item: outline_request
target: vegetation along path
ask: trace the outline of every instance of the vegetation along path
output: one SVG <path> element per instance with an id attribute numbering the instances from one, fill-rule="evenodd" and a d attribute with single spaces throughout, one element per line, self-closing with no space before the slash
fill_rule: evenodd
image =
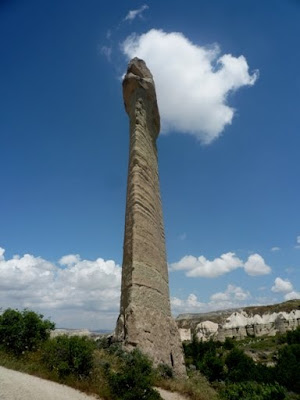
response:
<path id="1" fill-rule="evenodd" d="M 92 400 L 99 399 L 99 397 L 87 395 L 74 389 L 64 385 L 49 381 L 27 374 L 5 368 L 0 366 L 0 400 L 80 400 Z M 176 393 L 169 392 L 165 390 L 157 388 L 164 400 L 185 400 L 186 398 Z"/>

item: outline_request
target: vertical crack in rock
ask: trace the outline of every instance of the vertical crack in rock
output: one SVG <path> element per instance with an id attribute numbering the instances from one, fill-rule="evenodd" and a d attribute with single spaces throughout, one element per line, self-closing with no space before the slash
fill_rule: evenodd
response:
<path id="1" fill-rule="evenodd" d="M 160 194 L 156 140 L 160 130 L 160 120 L 153 77 L 143 60 L 134 58 L 129 64 L 126 76 L 123 81 L 123 93 L 125 108 L 130 120 L 130 143 L 124 244 L 123 255 L 121 301 L 120 312 L 115 333 L 116 340 L 122 341 L 126 348 L 131 349 L 136 346 L 151 357 L 155 364 L 164 363 L 172 367 L 177 375 L 185 375 L 185 370 L 183 352 L 177 326 L 171 315 L 170 305 L 164 229 Z"/>

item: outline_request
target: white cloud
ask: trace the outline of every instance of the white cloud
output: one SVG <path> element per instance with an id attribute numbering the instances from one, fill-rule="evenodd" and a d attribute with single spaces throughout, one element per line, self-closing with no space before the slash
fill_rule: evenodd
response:
<path id="1" fill-rule="evenodd" d="M 112 47 L 108 46 L 99 46 L 98 50 L 100 54 L 102 54 L 106 57 L 109 62 L 111 61 L 112 49 Z"/>
<path id="2" fill-rule="evenodd" d="M 26 253 L 23 257 L 16 256 L 5 261 L 3 249 L 0 249 L 0 307 L 5 308 L 9 307 L 20 308 L 26 307 L 38 310 L 48 315 L 50 313 L 54 321 L 61 326 L 68 327 L 111 328 L 115 323 L 119 308 L 121 269 L 114 261 L 100 258 L 93 260 L 81 260 L 79 255 L 67 255 L 58 260 L 62 268 L 41 258 Z"/>
<path id="3" fill-rule="evenodd" d="M 229 284 L 226 289 L 225 292 L 221 292 L 213 294 L 210 298 L 211 300 L 215 302 L 224 301 L 230 301 L 232 300 L 243 301 L 251 297 L 249 291 L 245 291 L 240 287 L 234 286 L 236 285 Z"/>
<path id="4" fill-rule="evenodd" d="M 186 298 L 188 299 L 180 299 L 176 297 L 171 297 L 171 307 L 174 314 L 190 312 L 199 312 L 205 308 L 205 303 L 203 303 L 199 302 L 196 295 L 195 294 L 191 294 Z"/>
<path id="5" fill-rule="evenodd" d="M 170 269 L 174 271 L 177 270 L 183 270 L 187 271 L 185 276 L 192 277 L 202 277 L 213 278 L 222 275 L 242 266 L 243 262 L 233 253 L 229 252 L 220 256 L 211 261 L 207 259 L 203 256 L 197 258 L 191 255 L 185 256 L 178 262 L 170 264 Z"/>
<path id="6" fill-rule="evenodd" d="M 207 259 L 202 255 L 198 258 L 191 255 L 184 256 L 182 259 L 177 262 L 170 264 L 170 270 L 173 271 L 181 270 L 186 271 L 186 276 L 191 277 L 201 277 L 212 278 L 220 276 L 230 272 L 238 268 L 243 268 L 247 274 L 252 276 L 259 275 L 264 275 L 271 272 L 271 268 L 267 265 L 262 257 L 258 254 L 252 254 L 245 263 L 232 252 L 228 252 L 211 261 Z"/>
<path id="7" fill-rule="evenodd" d="M 271 272 L 271 268 L 266 264 L 263 258 L 263 257 L 258 254 L 253 254 L 251 255 L 250 255 L 247 261 L 244 266 L 245 270 L 246 273 L 251 276 L 262 275 L 268 274 Z"/>
<path id="8" fill-rule="evenodd" d="M 69 255 L 64 256 L 59 260 L 59 264 L 63 266 L 65 265 L 70 266 L 79 262 L 80 260 L 80 256 L 78 254 L 74 255 L 75 254 L 71 254 Z"/>
<path id="9" fill-rule="evenodd" d="M 284 299 L 288 301 L 289 300 L 300 299 L 300 292 L 293 291 L 289 293 L 287 293 L 284 297 Z"/>
<path id="10" fill-rule="evenodd" d="M 206 303 L 204 302 L 200 302 L 195 294 L 191 294 L 185 299 L 181 299 L 177 297 L 171 297 L 171 302 L 172 312 L 176 315 L 180 313 L 192 313 L 207 312 L 215 310 L 226 309 L 232 308 L 241 307 L 246 305 L 245 301 L 251 298 L 250 291 L 246 291 L 239 287 L 232 284 L 229 284 L 224 292 L 215 293 L 210 297 L 210 301 Z"/>
<path id="11" fill-rule="evenodd" d="M 127 21 L 133 21 L 137 16 L 142 17 L 142 13 L 150 7 L 148 5 L 144 5 L 139 8 L 140 9 L 131 10 L 129 11 L 124 20 Z"/>
<path id="12" fill-rule="evenodd" d="M 280 247 L 274 246 L 276 247 L 272 247 L 271 250 L 273 252 L 279 251 L 280 249 Z"/>
<path id="13" fill-rule="evenodd" d="M 276 293 L 280 293 L 284 294 L 284 300 L 287 300 L 300 299 L 300 292 L 293 290 L 293 286 L 291 282 L 287 279 L 285 280 L 281 279 L 283 278 L 277 277 L 274 282 L 274 286 L 272 286 L 271 290 Z"/>
<path id="14" fill-rule="evenodd" d="M 295 248 L 300 249 L 300 235 L 296 237 L 296 241 L 297 245 L 296 244 Z"/>
<path id="15" fill-rule="evenodd" d="M 289 280 L 284 280 L 279 277 L 277 277 L 274 282 L 274 287 L 273 285 L 271 289 L 274 293 L 275 292 L 283 293 L 290 292 L 293 290 L 293 286 Z"/>
<path id="16" fill-rule="evenodd" d="M 1 246 L 0 249 L 0 261 L 4 259 L 4 258 L 5 248 L 4 250 Z"/>
<path id="17" fill-rule="evenodd" d="M 300 244 L 300 235 L 298 236 L 297 236 L 296 240 L 297 244 Z"/>
<path id="18" fill-rule="evenodd" d="M 126 38 L 121 47 L 123 52 L 129 59 L 136 56 L 145 60 L 153 75 L 155 81 L 163 131 L 174 131 L 194 135 L 203 143 L 208 144 L 220 136 L 226 125 L 231 124 L 235 111 L 228 103 L 228 94 L 244 86 L 250 86 L 254 84 L 258 76 L 258 71 L 250 75 L 247 62 L 244 56 L 235 57 L 230 54 L 221 55 L 219 47 L 215 45 L 209 48 L 194 44 L 179 32 L 167 33 L 161 30 L 153 29 L 142 35 L 132 35 Z"/>

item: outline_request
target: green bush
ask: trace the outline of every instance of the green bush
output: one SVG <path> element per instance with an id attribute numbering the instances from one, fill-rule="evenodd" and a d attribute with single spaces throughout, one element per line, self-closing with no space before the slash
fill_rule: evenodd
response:
<path id="1" fill-rule="evenodd" d="M 292 331 L 288 331 L 286 334 L 286 340 L 289 345 L 294 344 L 300 344 L 300 325 L 296 330 Z"/>
<path id="2" fill-rule="evenodd" d="M 202 362 L 205 355 L 205 354 L 209 353 L 212 354 L 216 354 L 218 348 L 222 346 L 221 342 L 210 340 L 206 342 L 200 341 L 197 339 L 196 335 L 193 335 L 193 338 L 191 343 L 183 343 L 183 346 L 186 360 L 188 360 L 187 365 L 190 364 L 196 365 L 198 369 Z"/>
<path id="3" fill-rule="evenodd" d="M 116 400 L 160 400 L 161 397 L 157 391 L 152 388 L 154 381 L 154 374 L 151 361 L 144 355 L 140 351 L 135 349 L 130 353 L 124 353 L 122 357 L 122 366 L 118 372 L 113 371 L 107 364 L 106 375 L 112 397 Z"/>
<path id="4" fill-rule="evenodd" d="M 38 349 L 42 342 L 46 341 L 50 335 L 50 331 L 55 328 L 55 324 L 49 321 L 43 319 L 43 315 L 35 313 L 34 311 L 26 310 L 20 311 L 12 309 L 6 309 L 0 317 L 0 347 L 7 351 L 12 351 L 15 355 L 19 355 L 27 351 L 33 351 Z"/>
<path id="5" fill-rule="evenodd" d="M 254 361 L 241 350 L 237 348 L 235 348 L 230 351 L 225 360 L 225 363 L 227 367 L 228 372 L 227 373 L 227 380 L 233 382 L 239 382 L 243 381 L 254 380 L 255 372 L 255 365 Z"/>
<path id="6" fill-rule="evenodd" d="M 300 344 L 290 344 L 292 345 L 287 345 L 280 349 L 278 355 L 278 360 L 277 364 L 275 368 L 275 372 L 279 383 L 283 385 L 289 389 L 297 393 L 300 393 Z"/>
<path id="7" fill-rule="evenodd" d="M 222 359 L 223 358 L 218 357 L 216 353 L 211 352 L 207 352 L 204 356 L 202 361 L 199 363 L 198 368 L 207 378 L 210 382 L 216 381 L 218 380 L 222 380 L 224 376 L 224 363 Z"/>
<path id="8" fill-rule="evenodd" d="M 174 373 L 172 368 L 168 365 L 163 363 L 161 365 L 160 363 L 158 367 L 157 368 L 157 372 L 159 376 L 160 377 L 166 379 L 172 379 L 174 377 Z"/>
<path id="9" fill-rule="evenodd" d="M 232 350 L 235 346 L 234 340 L 230 338 L 226 337 L 225 342 L 223 344 L 224 349 L 228 350 Z"/>
<path id="10" fill-rule="evenodd" d="M 277 384 L 261 384 L 252 381 L 252 382 L 235 383 L 227 385 L 220 393 L 221 398 L 227 400 L 281 400 L 285 399 L 285 389 Z"/>
<path id="11" fill-rule="evenodd" d="M 59 379 L 72 374 L 81 379 L 89 376 L 93 366 L 93 353 L 95 348 L 95 344 L 89 338 L 76 336 L 69 337 L 65 335 L 62 335 L 47 341 L 44 346 L 42 354 L 42 359 L 47 368 L 52 371 L 57 371 Z"/>

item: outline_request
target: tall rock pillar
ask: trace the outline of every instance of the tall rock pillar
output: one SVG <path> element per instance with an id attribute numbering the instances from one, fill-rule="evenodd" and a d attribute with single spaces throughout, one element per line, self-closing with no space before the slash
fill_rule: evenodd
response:
<path id="1" fill-rule="evenodd" d="M 179 375 L 185 375 L 185 368 L 182 347 L 176 323 L 171 316 L 164 230 L 159 183 L 157 152 L 156 141 L 160 128 L 160 120 L 153 77 L 143 60 L 134 58 L 129 64 L 126 76 L 123 81 L 123 94 L 126 111 L 130 119 L 130 149 L 127 191 L 126 213 L 123 258 L 121 300 L 120 313 L 115 333 L 116 339 L 123 342 L 126 348 L 130 349 L 137 347 L 150 356 L 156 366 L 160 363 L 167 364 L 173 368 L 175 373 Z"/>

